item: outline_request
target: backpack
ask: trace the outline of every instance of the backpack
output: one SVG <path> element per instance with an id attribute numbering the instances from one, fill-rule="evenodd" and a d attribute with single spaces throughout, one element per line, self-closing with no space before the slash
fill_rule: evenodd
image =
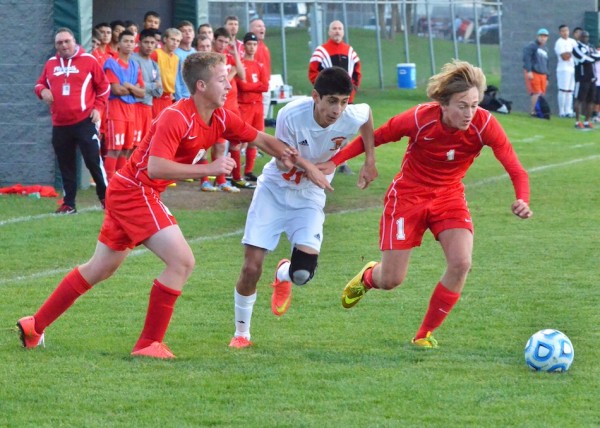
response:
<path id="1" fill-rule="evenodd" d="M 498 88 L 492 85 L 489 85 L 486 90 L 482 101 L 479 106 L 489 111 L 502 113 L 506 114 L 510 113 L 512 106 L 512 102 L 501 98 L 497 98 L 497 94 Z"/>
<path id="2" fill-rule="evenodd" d="M 538 118 L 541 118 L 549 120 L 550 118 L 551 112 L 550 107 L 547 101 L 544 96 L 540 95 L 535 105 L 535 113 Z"/>

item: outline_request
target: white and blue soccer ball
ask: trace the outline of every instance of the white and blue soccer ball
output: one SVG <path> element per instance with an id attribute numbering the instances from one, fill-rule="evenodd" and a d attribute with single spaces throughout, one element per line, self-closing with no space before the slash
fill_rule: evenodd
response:
<path id="1" fill-rule="evenodd" d="M 530 337 L 526 344 L 524 354 L 527 365 L 532 369 L 536 371 L 555 372 L 564 372 L 568 370 L 574 359 L 574 349 L 570 340 L 564 333 L 554 329 L 545 329 L 537 332 Z"/>

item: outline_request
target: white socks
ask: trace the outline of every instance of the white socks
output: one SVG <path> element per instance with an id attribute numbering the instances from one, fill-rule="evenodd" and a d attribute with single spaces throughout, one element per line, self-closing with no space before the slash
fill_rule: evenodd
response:
<path id="1" fill-rule="evenodd" d="M 289 274 L 289 269 L 291 264 L 292 263 L 288 262 L 282 264 L 277 271 L 277 279 L 281 281 L 286 281 L 291 282 L 291 278 Z"/>
<path id="2" fill-rule="evenodd" d="M 240 294 L 234 288 L 235 317 L 235 327 L 236 325 L 235 337 L 243 336 L 250 341 L 250 327 L 253 307 L 257 297 L 257 292 L 249 296 L 244 296 Z"/>

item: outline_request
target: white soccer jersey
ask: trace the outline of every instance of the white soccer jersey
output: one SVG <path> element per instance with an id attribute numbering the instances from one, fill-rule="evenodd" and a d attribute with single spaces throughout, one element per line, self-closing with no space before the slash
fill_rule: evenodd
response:
<path id="1" fill-rule="evenodd" d="M 565 39 L 561 37 L 556 41 L 554 49 L 557 56 L 557 71 L 570 70 L 574 70 L 575 63 L 573 57 L 566 61 L 562 59 L 561 54 L 567 52 L 571 53 L 577 44 L 575 40 L 571 38 Z"/>
<path id="2" fill-rule="evenodd" d="M 313 115 L 314 103 L 312 98 L 293 101 L 280 110 L 277 117 L 276 132 L 276 137 L 292 147 L 296 148 L 302 157 L 316 164 L 327 161 L 352 139 L 358 132 L 360 127 L 368 121 L 370 116 L 370 107 L 366 104 L 354 104 L 348 105 L 338 120 L 326 128 L 321 127 L 315 120 Z M 299 189 L 310 187 L 318 188 L 315 184 L 303 176 L 303 170 L 294 168 L 290 171 L 283 171 L 278 168 L 276 160 L 273 159 L 265 165 L 260 180 L 269 183 L 273 183 L 280 187 Z M 333 178 L 334 173 L 327 176 L 330 183 Z"/>

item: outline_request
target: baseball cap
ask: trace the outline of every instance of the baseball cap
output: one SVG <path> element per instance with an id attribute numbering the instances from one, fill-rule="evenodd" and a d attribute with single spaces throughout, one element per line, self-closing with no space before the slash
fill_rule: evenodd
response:
<path id="1" fill-rule="evenodd" d="M 257 37 L 254 33 L 250 32 L 246 33 L 243 39 L 243 43 L 245 43 L 249 41 L 254 41 L 258 42 L 258 38 Z"/>
<path id="2" fill-rule="evenodd" d="M 541 28 L 537 31 L 537 35 L 539 35 L 537 36 L 544 35 L 548 36 L 549 34 L 548 30 L 545 28 Z"/>

